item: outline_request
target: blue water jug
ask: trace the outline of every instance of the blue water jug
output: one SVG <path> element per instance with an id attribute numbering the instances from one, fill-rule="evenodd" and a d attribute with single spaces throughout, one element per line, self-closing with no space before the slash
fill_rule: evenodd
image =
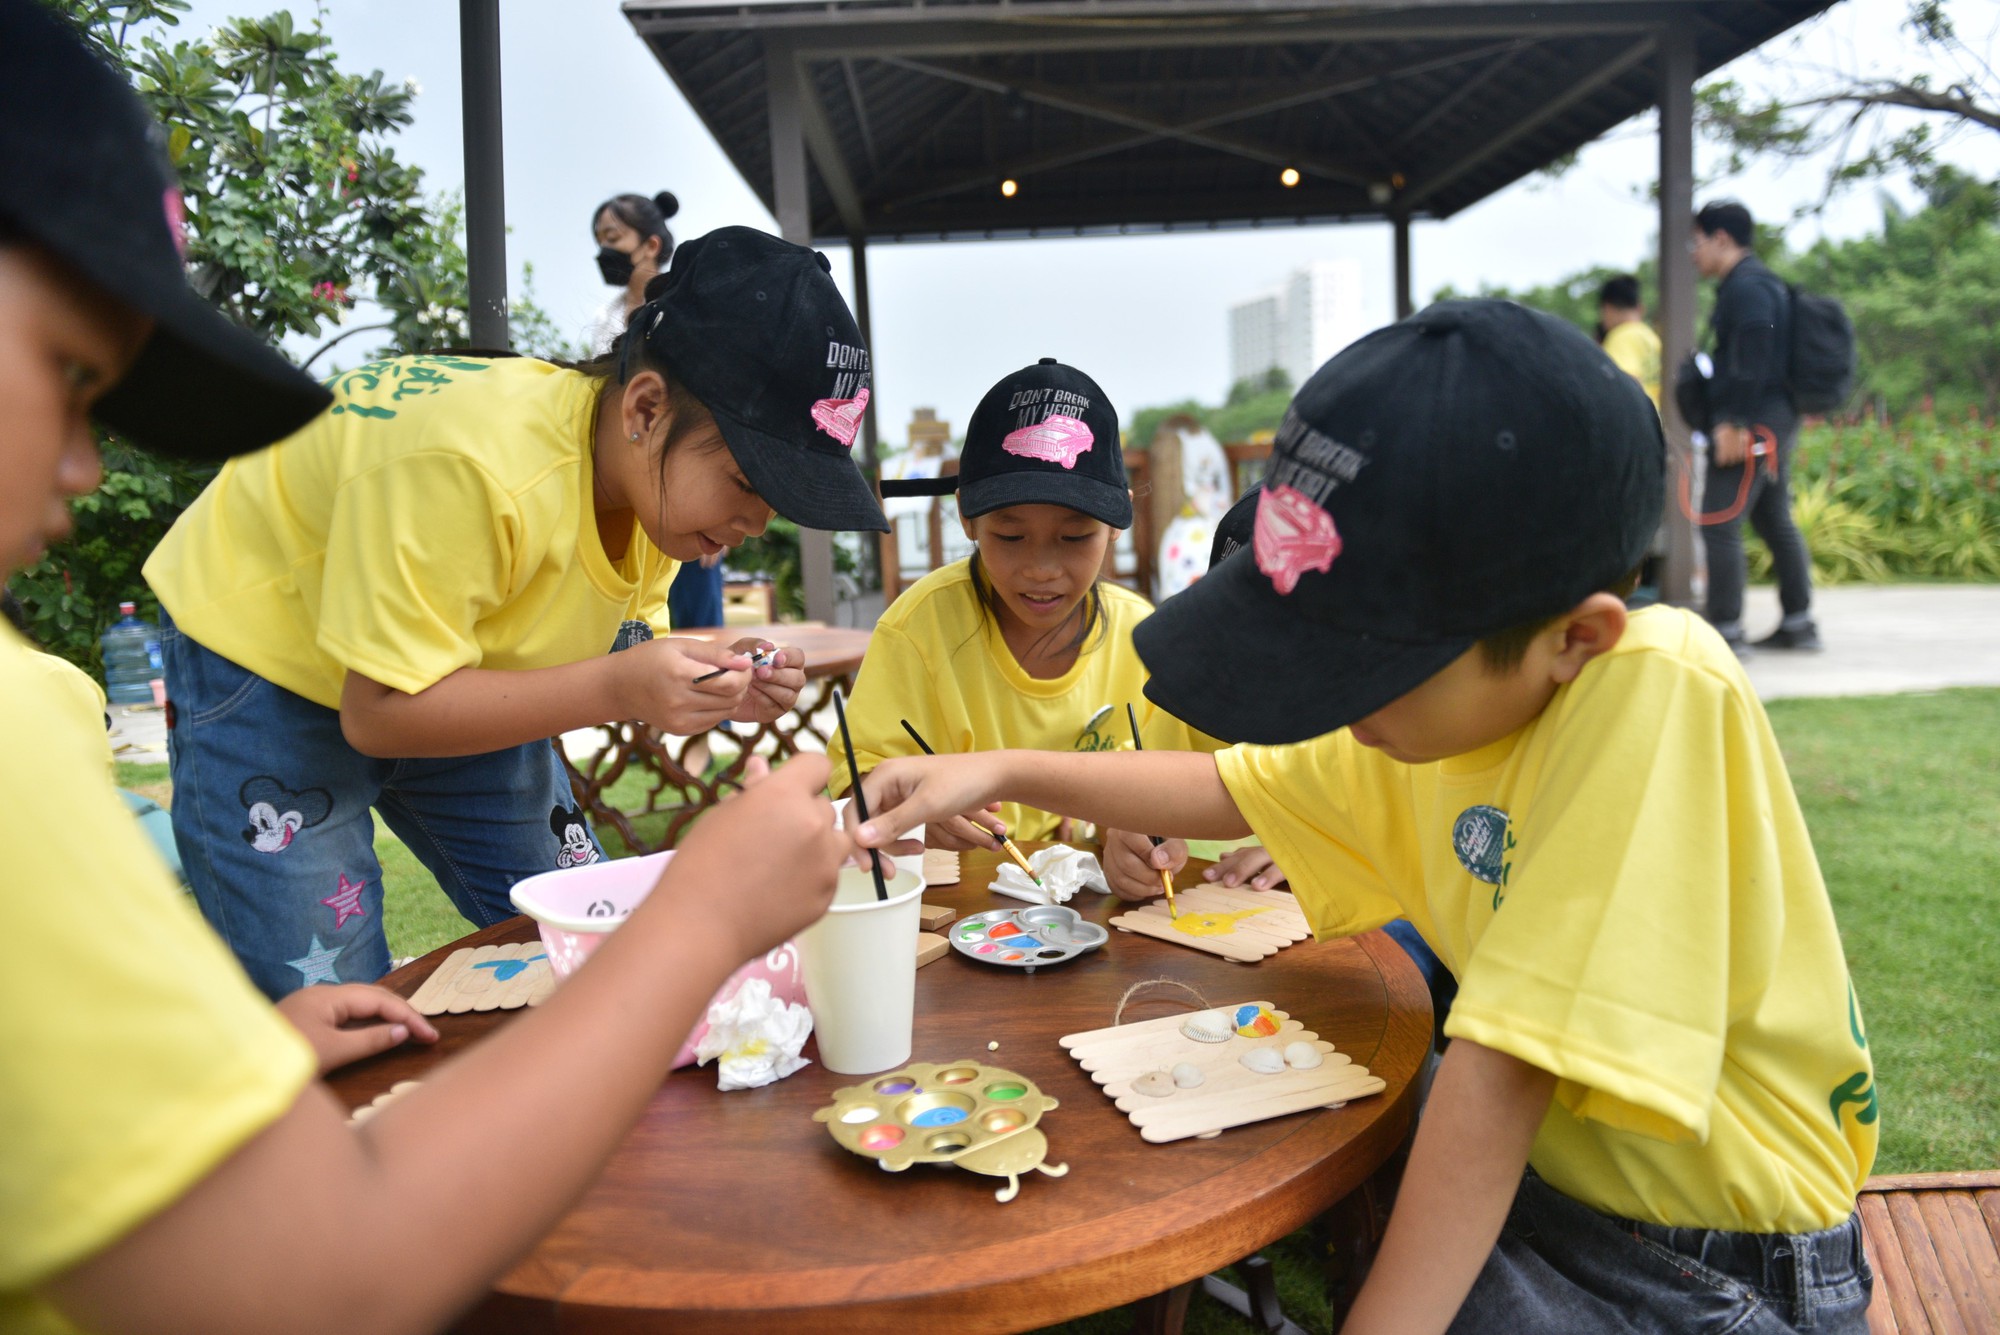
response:
<path id="1" fill-rule="evenodd" d="M 164 675 L 158 628 L 154 624 L 138 619 L 134 602 L 121 602 L 118 607 L 122 618 L 103 634 L 101 644 L 108 700 L 116 704 L 153 703 L 152 681 Z"/>

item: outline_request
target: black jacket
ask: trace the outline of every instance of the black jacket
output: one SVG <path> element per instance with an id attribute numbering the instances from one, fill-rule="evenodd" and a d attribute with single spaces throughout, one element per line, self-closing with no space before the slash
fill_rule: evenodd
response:
<path id="1" fill-rule="evenodd" d="M 1746 255 L 1720 282 L 1710 320 L 1714 375 L 1709 386 L 1708 400 L 1714 422 L 1748 426 L 1761 423 L 1783 434 L 1796 427 L 1799 418 L 1787 386 L 1791 327 L 1790 296 L 1785 284 L 1754 255 Z"/>

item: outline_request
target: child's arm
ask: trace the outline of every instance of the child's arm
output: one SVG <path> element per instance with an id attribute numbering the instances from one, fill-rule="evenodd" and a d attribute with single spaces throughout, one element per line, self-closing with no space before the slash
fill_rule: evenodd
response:
<path id="1" fill-rule="evenodd" d="M 340 713 L 344 738 L 358 751 L 377 758 L 444 757 L 480 754 L 611 721 L 639 719 L 673 735 L 696 735 L 745 710 L 752 683 L 771 677 L 776 669 L 753 667 L 747 655 L 705 640 L 663 637 L 624 650 L 557 667 L 523 670 L 462 668 L 415 695 L 401 691 L 349 670 L 343 688 Z M 720 667 L 724 674 L 697 684 L 695 679 Z"/>
<path id="2" fill-rule="evenodd" d="M 1199 838 L 1238 839 L 1249 832 L 1210 755 L 1162 751 L 1077 753 L 1033 751 L 995 751 L 968 755 L 900 758 L 883 761 L 863 779 L 871 819 L 857 834 L 862 847 L 880 847 L 921 822 L 980 810 L 988 802 L 1005 799 L 1127 831 L 1157 826 Z"/>
<path id="3" fill-rule="evenodd" d="M 703 1007 L 731 970 L 819 917 L 830 899 L 837 870 L 853 845 L 832 826 L 824 758 L 806 755 L 710 813 L 692 831 L 651 896 L 545 1004 L 522 1013 L 356 1130 L 324 1086 L 310 1085 L 287 1114 L 220 1164 L 187 1194 L 115 1244 L 45 1286 L 45 1295 L 82 1327 L 111 1332 L 172 1329 L 211 1332 L 419 1332 L 439 1329 L 554 1224 L 585 1189 L 650 1099 Z"/>
<path id="4" fill-rule="evenodd" d="M 1459 1037 L 1448 1046 L 1437 1071 L 1382 1246 L 1344 1327 L 1343 1335 L 1395 1332 L 1399 1335 L 1428 1335 L 1444 1331 L 1454 1318 L 1495 1245 L 1517 1191 L 1534 1140 L 1549 1105 L 1555 1076 L 1505 1054 Z"/>

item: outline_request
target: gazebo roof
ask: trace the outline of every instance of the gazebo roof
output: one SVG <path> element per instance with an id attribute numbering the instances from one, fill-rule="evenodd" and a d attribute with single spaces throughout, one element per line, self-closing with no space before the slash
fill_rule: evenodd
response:
<path id="1" fill-rule="evenodd" d="M 774 205 L 766 54 L 796 55 L 804 72 L 801 116 L 812 162 L 810 209 L 813 238 L 937 239 L 1071 234 L 1450 215 L 1553 163 L 1657 101 L 1656 36 L 1673 27 L 1693 30 L 1698 74 L 1714 69 L 1829 6 L 1832 0 L 1544 0 L 1537 4 L 1438 0 L 749 0 L 626 0 L 624 12 L 754 191 Z M 1286 167 L 1300 174 L 1295 188 L 1280 183 Z"/>

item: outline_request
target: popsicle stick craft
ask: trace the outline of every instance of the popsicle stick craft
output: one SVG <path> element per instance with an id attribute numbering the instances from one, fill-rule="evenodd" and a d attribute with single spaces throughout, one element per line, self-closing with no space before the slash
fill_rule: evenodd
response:
<path id="1" fill-rule="evenodd" d="M 411 996 L 411 1005 L 423 1015 L 458 1014 L 540 1004 L 554 989 L 555 979 L 541 941 L 500 946 L 492 945 L 455 950 Z"/>
<path id="2" fill-rule="evenodd" d="M 1109 920 L 1109 926 L 1205 951 L 1239 963 L 1252 964 L 1310 936 L 1311 930 L 1291 893 L 1206 884 L 1178 892 L 1179 914 L 1175 918 L 1157 900 Z"/>
<path id="3" fill-rule="evenodd" d="M 923 869 L 926 886 L 944 886 L 958 884 L 961 878 L 958 852 L 952 850 L 928 849 L 924 852 Z"/>
<path id="4" fill-rule="evenodd" d="M 419 1081 L 403 1081 L 396 1083 L 369 1103 L 355 1108 L 350 1114 L 348 1121 L 349 1126 L 357 1126 L 371 1119 L 385 1107 L 419 1085 Z"/>
<path id="5" fill-rule="evenodd" d="M 1058 1040 L 1150 1143 L 1211 1137 L 1226 1129 L 1310 1109 L 1340 1106 L 1348 1100 L 1382 1092 L 1386 1084 L 1267 1001 L 1249 1001 L 1197 1012 L 1069 1035 Z"/>

